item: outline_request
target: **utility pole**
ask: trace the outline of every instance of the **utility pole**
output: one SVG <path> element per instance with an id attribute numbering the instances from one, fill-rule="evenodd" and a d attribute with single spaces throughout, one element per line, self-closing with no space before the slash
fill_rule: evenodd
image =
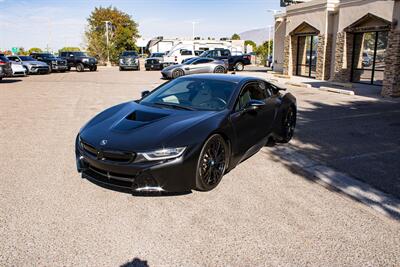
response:
<path id="1" fill-rule="evenodd" d="M 105 22 L 106 32 L 106 38 L 107 54 L 107 63 L 106 63 L 109 68 L 111 65 L 110 61 L 109 44 L 109 24 L 111 24 L 111 22 L 109 21 L 102 21 Z"/>

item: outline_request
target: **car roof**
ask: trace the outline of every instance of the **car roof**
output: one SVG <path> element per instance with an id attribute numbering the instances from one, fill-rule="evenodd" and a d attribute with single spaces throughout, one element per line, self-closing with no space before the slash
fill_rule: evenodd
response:
<path id="1" fill-rule="evenodd" d="M 236 83 L 241 83 L 251 81 L 262 80 L 261 78 L 244 76 L 233 74 L 192 74 L 194 75 L 189 75 L 181 77 L 181 79 L 189 78 L 204 79 L 211 80 L 226 81 Z"/>

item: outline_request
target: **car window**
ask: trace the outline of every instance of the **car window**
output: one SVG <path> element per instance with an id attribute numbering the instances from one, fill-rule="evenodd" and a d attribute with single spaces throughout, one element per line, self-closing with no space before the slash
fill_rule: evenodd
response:
<path id="1" fill-rule="evenodd" d="M 190 50 L 184 50 L 184 49 L 180 51 L 180 54 L 183 55 L 192 55 L 192 51 Z"/>
<path id="2" fill-rule="evenodd" d="M 266 86 L 267 86 L 265 82 L 261 81 L 257 82 L 252 82 L 244 86 L 239 96 L 235 106 L 235 111 L 237 111 L 243 109 L 247 104 L 250 100 L 259 100 L 264 101 L 267 97 L 271 96 L 267 94 Z"/>
<path id="3" fill-rule="evenodd" d="M 222 50 L 221 53 L 222 56 L 229 56 L 229 50 Z"/>
<path id="4" fill-rule="evenodd" d="M 8 62 L 10 58 L 6 58 L 5 56 L 1 55 L 0 56 L 0 60 L 4 62 Z"/>
<path id="5" fill-rule="evenodd" d="M 35 61 L 35 59 L 30 56 L 20 56 L 20 59 L 23 61 Z"/>
<path id="6" fill-rule="evenodd" d="M 214 61 L 211 59 L 199 59 L 193 63 L 191 63 L 196 65 L 199 64 L 203 64 L 208 63 Z"/>

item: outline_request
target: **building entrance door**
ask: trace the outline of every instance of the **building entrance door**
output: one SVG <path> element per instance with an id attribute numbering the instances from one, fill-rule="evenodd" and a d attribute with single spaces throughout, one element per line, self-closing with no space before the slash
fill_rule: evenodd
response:
<path id="1" fill-rule="evenodd" d="M 388 31 L 376 31 L 372 32 L 363 32 L 354 34 L 354 40 L 352 64 L 351 81 L 353 82 L 377 85 L 382 85 L 384 77 L 385 61 L 385 57 L 388 40 Z"/>
<path id="2" fill-rule="evenodd" d="M 313 78 L 315 78 L 316 74 L 317 55 L 318 37 L 317 35 L 301 35 L 297 37 L 297 48 L 296 71 L 296 76 L 303 76 Z"/>

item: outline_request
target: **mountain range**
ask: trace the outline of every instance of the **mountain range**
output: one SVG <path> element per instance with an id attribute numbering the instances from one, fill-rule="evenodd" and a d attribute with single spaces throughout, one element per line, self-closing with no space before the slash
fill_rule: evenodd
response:
<path id="1" fill-rule="evenodd" d="M 258 29 L 255 29 L 243 32 L 239 34 L 241 40 L 250 40 L 254 41 L 257 45 L 259 45 L 268 40 L 268 29 L 266 28 L 262 28 Z M 272 32 L 272 29 L 270 35 L 270 39 L 272 39 L 273 30 Z"/>

